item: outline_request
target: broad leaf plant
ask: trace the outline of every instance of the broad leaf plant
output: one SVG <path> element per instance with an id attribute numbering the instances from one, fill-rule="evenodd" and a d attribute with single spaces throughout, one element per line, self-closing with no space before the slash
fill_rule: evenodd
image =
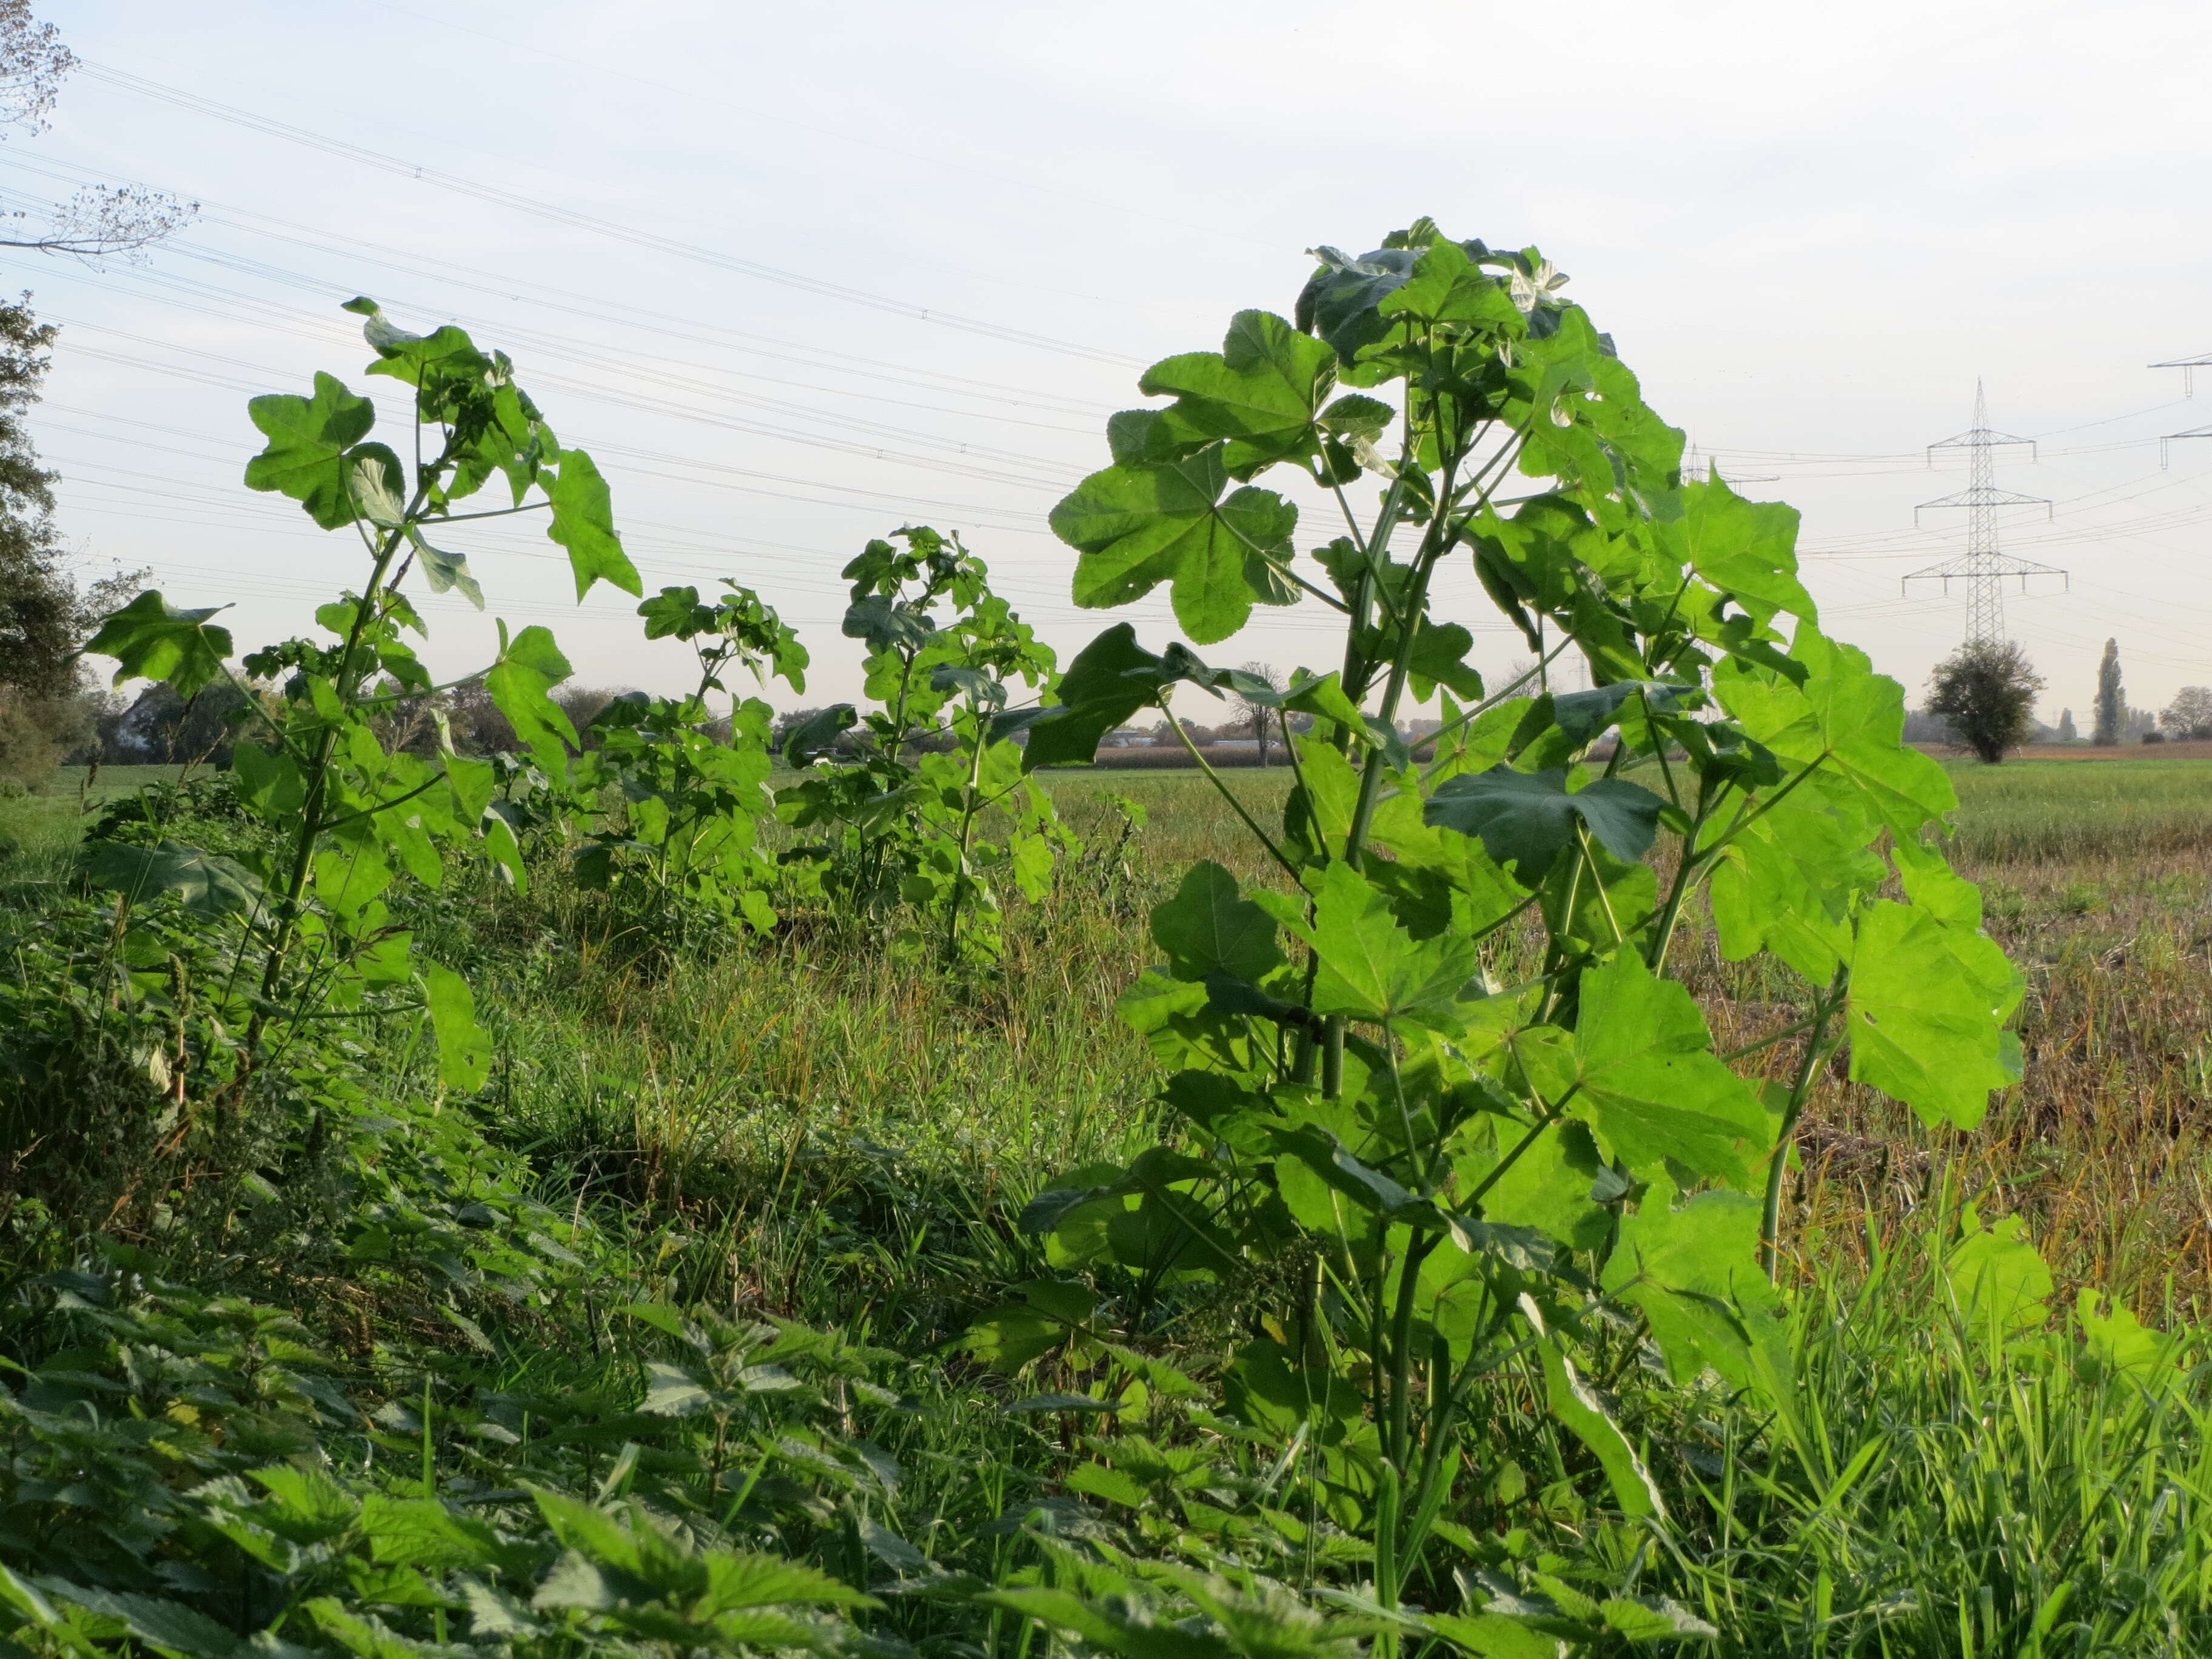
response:
<path id="1" fill-rule="evenodd" d="M 1103 732 L 1178 696 L 1233 693 L 1278 709 L 1294 772 L 1279 822 L 1221 783 L 1268 873 L 1253 884 L 1201 862 L 1151 917 L 1158 957 L 1120 1005 L 1170 1073 L 1159 1097 L 1177 1133 L 1129 1164 L 1070 1171 L 1024 1217 L 1062 1269 L 1127 1270 L 1141 1291 L 1180 1279 L 1297 1287 L 1227 1366 L 1231 1413 L 1280 1441 L 1322 1513 L 1373 1540 L 1375 1595 L 1386 1613 L 1438 1569 L 1423 1555 L 1489 1458 L 1462 1430 L 1471 1393 L 1492 1376 L 1525 1374 L 1603 1468 L 1620 1511 L 1661 1526 L 1662 1498 L 1594 1381 L 1644 1355 L 1680 1382 L 1708 1375 L 1767 1399 L 1787 1435 L 1795 1407 L 1779 1290 L 1781 1197 L 1792 1138 L 1832 1057 L 1935 1125 L 1972 1126 L 2021 1067 L 2007 1025 L 2021 981 L 1982 928 L 1978 896 L 1934 847 L 1956 801 L 1942 769 L 1903 743 L 1901 689 L 1825 632 L 1796 567 L 1796 513 L 1683 474 L 1683 441 L 1540 255 L 1449 239 L 1425 220 L 1357 258 L 1325 247 L 1291 315 L 1238 313 L 1219 350 L 1168 357 L 1139 381 L 1154 403 L 1109 422 L 1112 458 L 1053 511 L 1084 606 L 1121 607 L 1165 586 L 1188 642 L 1146 649 L 1127 623 L 1108 629 L 1071 663 L 1052 707 L 1024 714 L 1027 768 L 1089 761 Z M 1754 1042 L 1719 1054 L 1677 961 L 1686 920 L 1703 911 L 1728 959 L 1768 956 L 1796 989 L 1796 1012 Z M 1245 628 L 1257 605 L 1320 605 L 1341 621 L 1342 655 L 1279 690 L 1199 655 Z M 1436 578 L 1456 562 L 1524 639 L 1538 665 L 1501 685 L 1485 683 L 1465 623 L 1437 613 Z M 1048 1285 L 979 1330 L 981 1352 L 1023 1324 L 1075 1334 L 1091 1314 Z M 1431 1626 L 1476 1651 L 1517 1651 L 1507 1632 Z M 1400 726 L 1433 699 L 1443 730 L 1410 747 Z M 1319 531 L 1268 476 L 1326 505 Z M 1593 689 L 1553 690 L 1571 655 Z"/>

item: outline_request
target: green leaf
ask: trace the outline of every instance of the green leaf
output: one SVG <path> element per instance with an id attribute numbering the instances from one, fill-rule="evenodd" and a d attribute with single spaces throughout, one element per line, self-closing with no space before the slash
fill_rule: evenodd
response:
<path id="1" fill-rule="evenodd" d="M 1610 1295 L 1644 1313 L 1674 1382 L 1688 1383 L 1709 1366 L 1737 1389 L 1755 1389 L 1774 1404 L 1786 1405 L 1791 1397 L 1790 1348 L 1784 1299 L 1758 1265 L 1762 1206 L 1749 1194 L 1717 1190 L 1701 1193 L 1676 1207 L 1674 1185 L 1662 1173 L 1655 1175 L 1636 1212 L 1622 1223 L 1619 1243 L 1606 1266 L 1601 1284 Z"/>
<path id="2" fill-rule="evenodd" d="M 2085 1346 L 2104 1373 L 2126 1379 L 2131 1384 L 2160 1394 L 2174 1386 L 2188 1374 L 2180 1361 L 2186 1339 L 2142 1326 L 2128 1307 L 2085 1286 L 2077 1295 L 2076 1317 Z M 2100 1306 L 2108 1303 L 2109 1312 Z"/>
<path id="3" fill-rule="evenodd" d="M 1468 325 L 1507 335 L 1519 335 L 1526 325 L 1504 283 L 1474 264 L 1462 245 L 1439 240 L 1421 253 L 1408 280 L 1378 301 L 1378 310 L 1384 317 L 1433 323 Z"/>
<path id="4" fill-rule="evenodd" d="M 932 617 L 920 607 L 883 595 L 870 595 L 851 604 L 844 614 L 841 630 L 846 637 L 864 640 L 872 651 L 918 652 L 928 645 L 938 631 Z"/>
<path id="5" fill-rule="evenodd" d="M 344 473 L 359 514 L 380 529 L 400 528 L 405 519 L 404 471 L 397 454 L 382 443 L 368 443 L 353 447 L 343 458 Z"/>
<path id="6" fill-rule="evenodd" d="M 1024 1304 L 1000 1308 L 972 1322 L 962 1346 L 980 1362 L 994 1370 L 1012 1372 L 1068 1340 L 1068 1326 L 1063 1322 Z"/>
<path id="7" fill-rule="evenodd" d="M 1449 933 L 1416 942 L 1398 921 L 1385 896 L 1348 863 L 1330 864 L 1315 896 L 1314 921 L 1295 928 L 1321 958 L 1311 1004 L 1316 1012 L 1379 1023 L 1402 1021 L 1442 1031 L 1455 1031 L 1465 1024 L 1466 1012 L 1458 998 L 1480 967 L 1476 945 L 1468 939 Z"/>
<path id="8" fill-rule="evenodd" d="M 1655 523 L 1654 532 L 1660 547 L 1678 564 L 1687 564 L 1716 588 L 1730 596 L 1763 627 L 1778 612 L 1788 612 L 1817 627 L 1816 606 L 1798 578 L 1795 547 L 1801 515 L 1787 504 L 1747 501 L 1717 477 L 1709 482 L 1686 483 L 1680 493 L 1683 510 L 1680 519 Z"/>
<path id="9" fill-rule="evenodd" d="M 1477 701 L 1483 696 L 1484 684 L 1480 672 L 1465 660 L 1474 642 L 1470 630 L 1456 623 L 1438 623 L 1425 617 L 1421 621 L 1408 661 L 1412 692 L 1416 702 L 1426 702 L 1438 684 L 1463 698 Z"/>
<path id="10" fill-rule="evenodd" d="M 1093 474 L 1052 510 L 1051 527 L 1081 554 L 1073 585 L 1076 603 L 1087 608 L 1112 608 L 1139 599 L 1164 580 L 1172 580 L 1175 613 L 1192 640 L 1202 644 L 1226 638 L 1242 628 L 1261 591 L 1247 568 L 1251 555 L 1287 568 L 1297 510 L 1273 492 L 1248 486 L 1222 498 L 1228 477 L 1220 449 L 1211 448 L 1186 460 L 1169 464 L 1116 465 Z"/>
<path id="11" fill-rule="evenodd" d="M 1310 453 L 1322 407 L 1334 384 L 1335 355 L 1326 344 L 1297 331 L 1286 319 L 1261 310 L 1246 310 L 1233 318 L 1221 353 L 1188 353 L 1158 362 L 1142 376 L 1139 387 L 1149 396 L 1175 395 L 1177 401 L 1162 415 L 1162 425 L 1170 441 L 1186 445 L 1226 439 L 1221 462 L 1231 477 L 1244 480 L 1273 463 Z"/>
<path id="12" fill-rule="evenodd" d="M 1984 1228 L 1974 1206 L 1968 1205 L 1963 1215 L 1965 1235 L 1945 1259 L 1945 1277 L 1960 1312 L 1978 1325 L 1992 1328 L 2000 1338 L 2041 1328 L 2047 1317 L 2046 1304 L 2055 1287 L 2052 1273 L 2027 1236 L 2025 1221 L 2015 1214 Z"/>
<path id="13" fill-rule="evenodd" d="M 243 482 L 258 491 L 277 491 L 301 502 L 319 526 L 333 530 L 352 523 L 359 514 L 346 477 L 345 453 L 371 429 L 376 417 L 372 402 L 354 394 L 333 376 L 318 372 L 312 399 L 290 394 L 273 394 L 253 398 L 247 405 L 251 420 L 269 441 L 266 447 L 247 463 Z"/>
<path id="14" fill-rule="evenodd" d="M 209 620 L 228 606 L 180 611 L 170 605 L 158 591 L 149 590 L 105 618 L 99 630 L 83 648 L 85 653 L 109 656 L 119 664 L 112 683 L 118 687 L 137 678 L 167 682 L 180 696 L 190 697 L 221 676 L 233 647 L 228 630 L 209 625 Z"/>
<path id="15" fill-rule="evenodd" d="M 305 785 L 295 763 L 284 750 L 242 742 L 234 745 L 232 766 L 240 793 L 252 810 L 266 820 L 281 823 L 297 812 L 304 804 Z"/>
<path id="16" fill-rule="evenodd" d="M 547 536 L 567 549 L 580 601 L 596 580 L 605 580 L 634 597 L 641 596 L 641 580 L 623 548 L 613 522 L 609 487 L 590 457 L 581 450 L 564 450 L 557 471 L 546 490 L 553 509 Z"/>
<path id="17" fill-rule="evenodd" d="M 713 1401 L 711 1393 L 680 1368 L 659 1362 L 647 1363 L 647 1383 L 646 1396 L 636 1409 L 646 1413 L 666 1416 L 683 1416 L 704 1408 Z"/>
<path id="18" fill-rule="evenodd" d="M 1257 905 L 1241 897 L 1236 878 L 1224 867 L 1209 860 L 1196 864 L 1186 873 L 1175 896 L 1152 910 L 1151 932 L 1178 979 L 1198 981 L 1218 971 L 1255 983 L 1283 962 L 1273 920 Z"/>
<path id="19" fill-rule="evenodd" d="M 1479 1659 L 1557 1659 L 1562 1646 L 1559 1639 L 1500 1613 L 1486 1612 L 1476 1614 L 1430 1614 L 1421 1621 L 1455 1648 Z"/>
<path id="20" fill-rule="evenodd" d="M 229 858 L 166 840 L 152 848 L 103 841 L 88 843 L 82 855 L 82 866 L 88 884 L 100 890 L 116 892 L 134 903 L 159 894 L 176 894 L 189 910 L 204 916 L 255 915 L 267 905 L 267 896 L 258 878 Z"/>
<path id="21" fill-rule="evenodd" d="M 840 702 L 817 711 L 788 732 L 782 751 L 787 763 L 795 767 L 806 765 L 817 755 L 829 749 L 844 732 L 852 729 L 859 719 L 854 704 Z"/>
<path id="22" fill-rule="evenodd" d="M 1633 949 L 1622 949 L 1605 963 L 1582 975 L 1574 1044 L 1578 1087 L 1567 1109 L 1591 1127 L 1606 1154 L 1638 1170 L 1673 1159 L 1693 1171 L 1742 1183 L 1771 1144 L 1771 1128 L 1765 1109 L 1751 1088 L 1711 1053 L 1706 1024 L 1688 991 L 1677 981 L 1655 978 Z"/>
<path id="23" fill-rule="evenodd" d="M 1749 735 L 1786 761 L 1827 767 L 1855 787 L 1872 811 L 1902 837 L 1916 836 L 1922 825 L 1957 808 L 1957 799 L 1948 775 L 1936 761 L 1903 744 L 1904 696 L 1899 683 L 1874 672 L 1867 656 L 1855 648 L 1829 641 L 1807 622 L 1800 625 L 1790 657 L 1807 672 L 1802 687 L 1780 673 L 1750 667 L 1734 657 L 1717 666 L 1712 676 L 1716 696 Z"/>
<path id="24" fill-rule="evenodd" d="M 1027 741 L 1023 763 L 1024 772 L 1042 766 L 1093 762 L 1100 738 L 1140 709 L 1156 702 L 1164 680 L 1163 659 L 1136 644 L 1133 627 L 1124 623 L 1106 630 L 1084 647 L 1070 665 L 1058 686 L 1059 704 L 1037 712 L 1026 722 Z"/>
<path id="25" fill-rule="evenodd" d="M 1715 1626 L 1692 1613 L 1669 1597 L 1610 1597 L 1600 1604 L 1599 1614 L 1608 1631 L 1633 1644 L 1643 1644 L 1663 1641 L 1717 1641 L 1720 1633 Z"/>
<path id="26" fill-rule="evenodd" d="M 1687 688 L 1655 681 L 1632 680 L 1616 683 L 1583 691 L 1552 695 L 1553 720 L 1569 742 L 1579 750 L 1620 719 L 1623 706 L 1640 695 L 1656 714 L 1676 712 L 1680 695 Z"/>
<path id="27" fill-rule="evenodd" d="M 410 526 L 408 532 L 432 593 L 438 595 L 457 588 L 479 612 L 485 608 L 485 600 L 481 586 L 468 569 L 466 556 L 441 550 L 424 540 L 418 529 Z"/>
<path id="28" fill-rule="evenodd" d="M 502 647 L 498 659 L 485 675 L 485 684 L 497 708 L 505 714 L 523 744 L 539 752 L 549 767 L 559 768 L 566 762 L 562 743 L 576 746 L 579 738 L 568 717 L 547 695 L 551 687 L 567 679 L 573 671 L 547 629 L 534 624 L 507 641 L 502 623 Z"/>
<path id="29" fill-rule="evenodd" d="M 1525 1292 L 1518 1297 L 1520 1309 L 1538 1338 L 1537 1352 L 1545 1373 L 1547 1402 L 1553 1415 L 1593 1452 L 1605 1472 L 1617 1503 L 1629 1516 L 1664 1521 L 1666 1508 L 1655 1481 L 1600 1398 L 1580 1376 L 1558 1337 L 1547 1329 L 1535 1301 Z"/>
<path id="30" fill-rule="evenodd" d="M 1610 854 L 1626 861 L 1638 859 L 1652 844 L 1663 801 L 1650 792 L 1621 779 L 1601 779 L 1569 794 L 1563 768 L 1522 774 L 1502 763 L 1481 773 L 1450 778 L 1439 787 L 1425 808 L 1425 822 L 1480 838 L 1491 858 L 1499 865 L 1518 864 L 1523 881 L 1533 881 L 1548 870 L 1558 854 L 1573 842 L 1577 820 Z"/>
<path id="31" fill-rule="evenodd" d="M 491 1038 L 476 1021 L 473 994 L 461 975 L 435 963 L 423 962 L 420 969 L 425 992 L 425 1000 L 438 1045 L 441 1083 L 446 1087 L 463 1095 L 476 1093 L 489 1078 L 493 1050 Z"/>
<path id="32" fill-rule="evenodd" d="M 1879 900 L 1859 914 L 1852 942 L 1847 1023 L 1850 1036 L 1850 1076 L 1908 1104 L 1928 1123 L 1972 1127 L 1986 1112 L 1990 1094 L 2020 1079 L 2019 1044 L 2002 1027 L 2023 994 L 2022 981 L 1999 946 L 1975 928 L 1945 921 L 1932 910 Z"/>
<path id="33" fill-rule="evenodd" d="M 1611 1235 L 1614 1212 L 1590 1198 L 1595 1184 L 1610 1172 L 1599 1154 L 1587 1125 L 1565 1120 L 1545 1128 L 1482 1197 L 1480 1208 L 1485 1219 L 1499 1224 L 1532 1227 L 1570 1249 L 1602 1249 Z M 1495 1156 L 1468 1162 L 1465 1175 L 1470 1182 L 1482 1179 L 1495 1163 Z"/>
<path id="34" fill-rule="evenodd" d="M 1809 781 L 1735 833 L 1714 865 L 1710 885 L 1711 910 L 1724 955 L 1737 961 L 1766 948 L 1812 983 L 1825 983 L 1850 950 L 1850 914 L 1858 896 L 1878 890 L 1888 875 L 1881 859 L 1865 846 L 1878 827 L 1846 789 L 1839 801 Z"/>
<path id="35" fill-rule="evenodd" d="M 131 1637 L 162 1652 L 193 1659 L 227 1659 L 251 1650 L 229 1631 L 202 1613 L 177 1601 L 147 1595 L 102 1589 L 51 1580 L 47 1583 L 56 1595 L 91 1612 L 121 1621 Z"/>

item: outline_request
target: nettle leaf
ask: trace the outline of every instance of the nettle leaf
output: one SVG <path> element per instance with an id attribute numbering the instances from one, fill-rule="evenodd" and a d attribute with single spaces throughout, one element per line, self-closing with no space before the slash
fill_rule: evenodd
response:
<path id="1" fill-rule="evenodd" d="M 359 514 L 346 477 L 346 453 L 371 430 L 376 418 L 373 402 L 353 393 L 334 376 L 318 372 L 312 399 L 289 393 L 257 396 L 248 403 L 249 417 L 268 440 L 267 447 L 248 462 L 243 480 L 248 487 L 259 491 L 276 491 L 301 501 L 313 520 L 324 529 L 337 529 L 353 522 Z"/>
<path id="2" fill-rule="evenodd" d="M 1638 1170 L 1671 1159 L 1700 1174 L 1747 1184 L 1751 1165 L 1764 1156 L 1772 1136 L 1769 1116 L 1755 1092 L 1711 1051 L 1709 1030 L 1688 991 L 1677 981 L 1654 977 L 1635 951 L 1625 949 L 1581 977 L 1574 1047 L 1577 1088 L 1566 1110 L 1589 1125 L 1607 1156 Z"/>
<path id="3" fill-rule="evenodd" d="M 580 601 L 596 580 L 605 580 L 634 597 L 641 597 L 641 580 L 623 548 L 612 519 L 609 487 L 590 457 L 581 450 L 564 450 L 557 471 L 546 489 L 553 513 L 545 533 L 568 550 Z"/>
<path id="4" fill-rule="evenodd" d="M 1179 980 L 1200 981 L 1218 971 L 1247 981 L 1257 981 L 1285 960 L 1276 940 L 1276 923 L 1260 906 L 1241 897 L 1236 878 L 1218 864 L 1205 860 L 1190 868 L 1174 896 L 1152 909 L 1151 932 Z"/>
<path id="5" fill-rule="evenodd" d="M 489 1074 L 493 1049 L 491 1037 L 476 1020 L 473 994 L 464 978 L 436 963 L 423 962 L 419 969 L 424 988 L 426 1005 L 438 1046 L 441 1083 L 460 1094 L 471 1094 L 482 1087 Z"/>
<path id="6" fill-rule="evenodd" d="M 1990 1093 L 2018 1083 L 2021 1074 L 2020 1042 L 2003 1025 L 2023 994 L 2023 981 L 2000 947 L 1976 927 L 1949 922 L 1922 906 L 1877 901 L 1858 915 L 1851 949 L 1847 1024 L 1850 1036 L 1850 1075 L 1910 1105 L 1925 1123 L 1973 1127 L 1987 1111 Z"/>
<path id="7" fill-rule="evenodd" d="M 1087 608 L 1110 608 L 1134 602 L 1164 581 L 1171 581 L 1176 616 L 1194 642 L 1207 643 L 1226 638 L 1243 627 L 1254 605 L 1272 597 L 1266 567 L 1290 565 L 1297 509 L 1273 492 L 1247 485 L 1222 498 L 1229 477 L 1220 448 L 1212 447 L 1187 459 L 1166 464 L 1119 465 L 1093 474 L 1054 508 L 1049 520 L 1055 533 L 1081 553 L 1073 585 L 1076 603 Z"/>
<path id="8" fill-rule="evenodd" d="M 1335 382 L 1335 355 L 1326 344 L 1297 331 L 1287 320 L 1261 310 L 1246 310 L 1233 318 L 1221 353 L 1189 353 L 1165 359 L 1146 372 L 1139 388 L 1149 396 L 1174 395 L 1177 401 L 1162 414 L 1162 429 L 1170 441 L 1182 445 L 1225 439 L 1221 461 L 1230 476 L 1243 481 L 1278 461 L 1300 457 L 1312 451 L 1322 406 Z"/>
<path id="9" fill-rule="evenodd" d="M 1523 774 L 1501 763 L 1482 773 L 1456 776 L 1441 784 L 1425 808 L 1425 822 L 1480 838 L 1489 857 L 1500 865 L 1518 864 L 1523 881 L 1538 879 L 1574 840 L 1577 823 L 1586 826 L 1592 838 L 1618 859 L 1636 860 L 1652 846 L 1663 800 L 1650 792 L 1621 779 L 1601 779 L 1570 794 L 1564 768 Z"/>
<path id="10" fill-rule="evenodd" d="M 183 611 L 172 606 L 158 591 L 149 590 L 106 617 L 83 652 L 113 658 L 119 664 L 112 683 L 118 687 L 137 678 L 167 682 L 182 696 L 189 697 L 221 676 L 233 646 L 229 631 L 208 622 L 228 605 Z"/>
<path id="11" fill-rule="evenodd" d="M 1293 926 L 1320 957 L 1312 1006 L 1315 1012 L 1378 1023 L 1405 1022 L 1437 1030 L 1457 1030 L 1466 1019 L 1458 997 L 1480 967 L 1474 941 L 1449 933 L 1416 942 L 1399 922 L 1384 895 L 1348 863 L 1330 865 L 1316 892 L 1314 921 Z"/>

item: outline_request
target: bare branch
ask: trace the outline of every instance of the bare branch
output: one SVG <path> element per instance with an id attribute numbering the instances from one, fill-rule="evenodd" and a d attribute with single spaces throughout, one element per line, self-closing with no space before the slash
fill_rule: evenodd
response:
<path id="1" fill-rule="evenodd" d="M 28 0 L 0 0 L 0 122 L 37 133 L 47 125 L 46 118 L 58 99 L 61 82 L 77 63 L 74 54 L 63 44 L 56 26 L 39 21 L 32 14 Z"/>

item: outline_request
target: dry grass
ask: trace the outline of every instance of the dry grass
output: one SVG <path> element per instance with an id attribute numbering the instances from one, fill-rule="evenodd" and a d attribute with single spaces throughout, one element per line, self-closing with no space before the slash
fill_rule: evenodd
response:
<path id="1" fill-rule="evenodd" d="M 1811 1229 L 1848 1249 L 1869 1207 L 1893 1218 L 1917 1207 L 1945 1170 L 1991 1213 L 2023 1213 L 2064 1281 L 2112 1289 L 2148 1310 L 2172 1297 L 2212 1309 L 2212 768 L 2191 756 L 2212 745 L 2172 744 L 2154 750 L 2066 750 L 2066 763 L 1957 769 L 1963 805 L 1950 856 L 1984 891 L 1988 928 L 2020 967 L 2028 986 L 2018 1021 L 2027 1075 L 1972 1132 L 1929 1131 L 1898 1105 L 1844 1079 L 1840 1064 L 1819 1097 L 1803 1142 L 1806 1176 L 1795 1185 L 1792 1235 Z M 1264 873 L 1232 817 L 1196 776 L 1070 777 L 1060 789 L 1073 812 L 1092 810 L 1085 799 L 1111 789 L 1146 800 L 1152 812 L 1146 861 L 1170 870 L 1193 858 L 1216 857 L 1249 878 Z M 1681 941 L 1680 969 L 1705 1004 L 1722 1047 L 1748 1042 L 1784 1023 L 1788 986 L 1771 969 L 1721 963 L 1706 929 L 1692 927 Z M 1241 773 L 1236 786 L 1260 815 L 1288 784 L 1281 775 Z M 2110 767 L 2067 764 L 2085 753 L 2115 757 Z M 1786 1045 L 1767 1057 L 1778 1074 L 1793 1060 Z"/>

